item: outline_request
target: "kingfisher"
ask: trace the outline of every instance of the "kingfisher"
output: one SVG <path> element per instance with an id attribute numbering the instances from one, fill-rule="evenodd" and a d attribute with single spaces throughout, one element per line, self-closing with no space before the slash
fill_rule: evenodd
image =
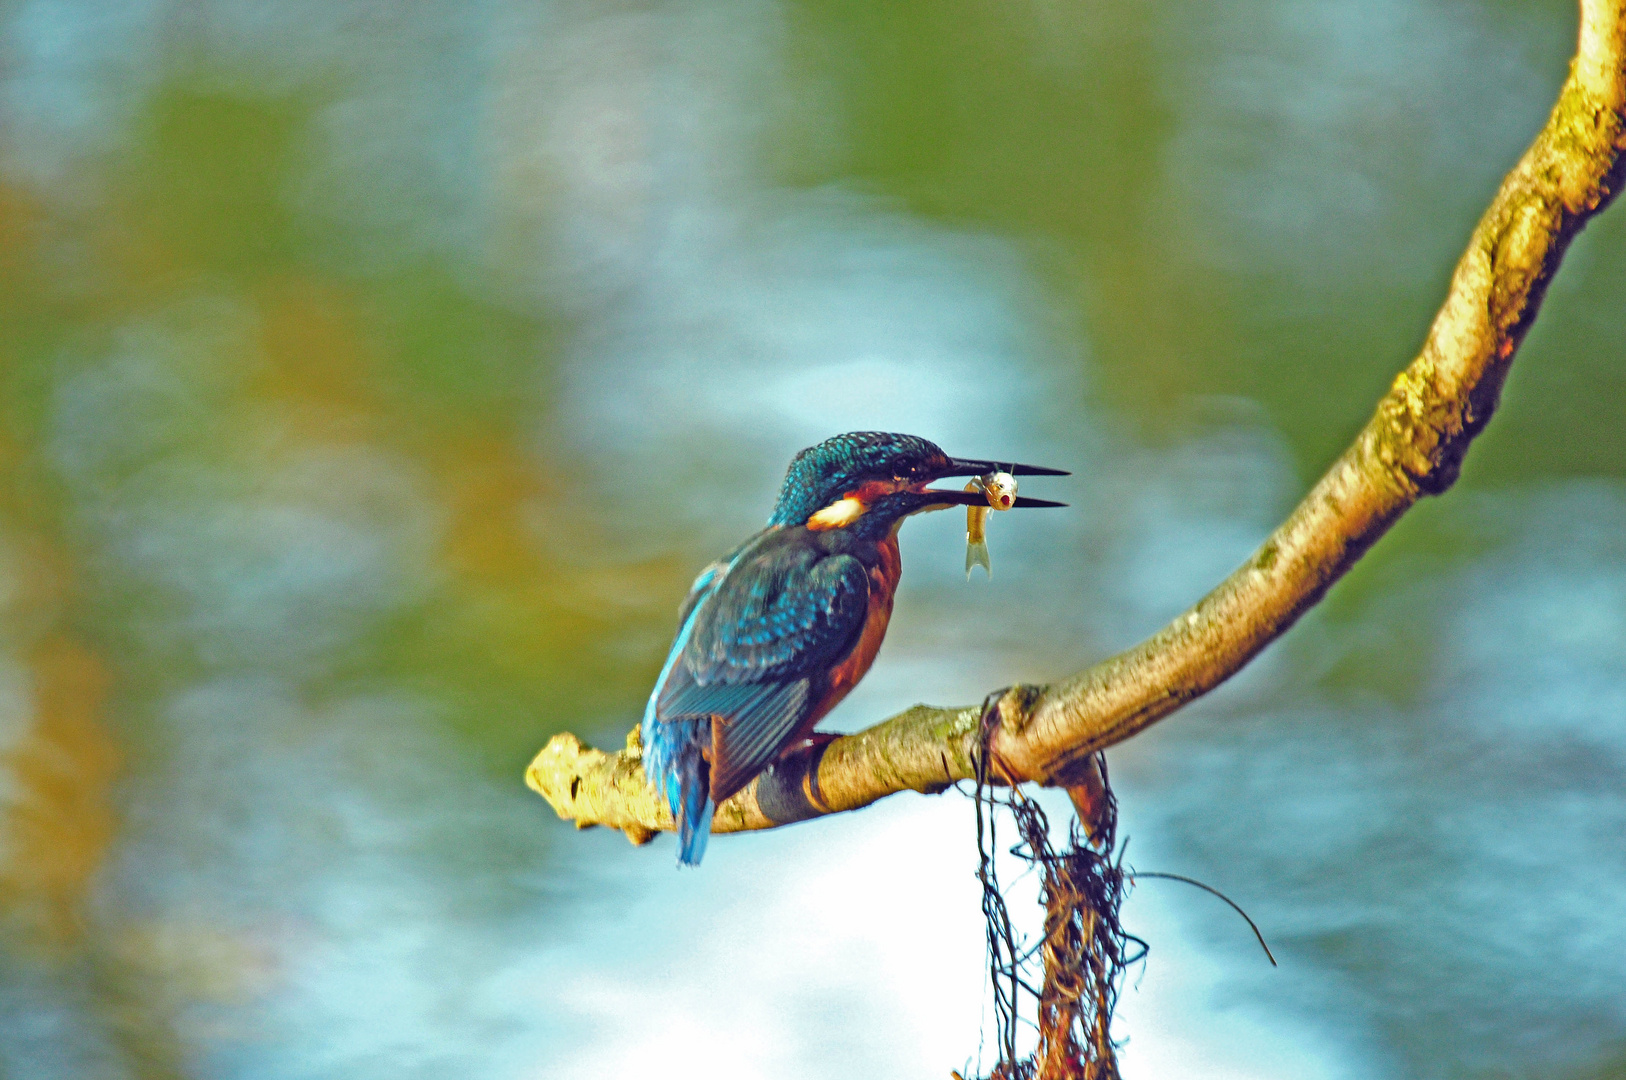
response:
<path id="1" fill-rule="evenodd" d="M 644 771 L 669 805 L 679 834 L 679 864 L 697 866 L 704 854 L 715 809 L 783 755 L 817 740 L 813 728 L 866 675 L 884 638 L 901 572 L 898 533 L 902 522 L 913 514 L 961 505 L 987 505 L 981 491 L 933 490 L 927 484 L 948 477 L 974 477 L 1000 470 L 1016 475 L 1069 475 L 1065 470 L 951 457 L 933 443 L 917 436 L 882 432 L 840 434 L 799 452 L 791 461 L 766 527 L 699 573 L 679 611 L 679 629 L 647 703 L 641 726 Z M 1014 507 L 1057 507 L 1065 504 L 1018 496 Z"/>

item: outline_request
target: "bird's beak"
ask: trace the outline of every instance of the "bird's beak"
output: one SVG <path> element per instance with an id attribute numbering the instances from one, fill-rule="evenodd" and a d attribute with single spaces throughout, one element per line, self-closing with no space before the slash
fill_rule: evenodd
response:
<path id="1" fill-rule="evenodd" d="M 1015 463 L 1003 463 L 987 460 L 952 458 L 949 470 L 940 474 L 940 478 L 967 476 L 981 476 L 991 472 L 1002 471 L 1017 476 L 1041 475 L 1048 476 L 1065 476 L 1071 474 L 1066 470 Z M 925 493 L 941 500 L 941 504 L 950 505 L 988 506 L 986 497 L 981 491 L 946 491 L 930 487 Z M 1064 503 L 1018 495 L 1011 508 L 1054 508 L 1068 506 Z"/>
<path id="2" fill-rule="evenodd" d="M 1069 471 L 1045 467 L 1013 463 L 1004 463 L 987 460 L 951 458 L 950 469 L 940 474 L 941 477 L 980 476 L 990 472 L 1003 471 L 1015 476 L 1041 475 L 1052 476 L 1062 476 L 1071 475 Z"/>
<path id="3" fill-rule="evenodd" d="M 989 506 L 987 498 L 981 491 L 945 490 L 929 488 L 922 493 L 934 497 L 933 506 L 945 505 Z M 1012 508 L 1054 508 L 1065 507 L 1069 504 L 1019 495 L 1015 498 Z"/>

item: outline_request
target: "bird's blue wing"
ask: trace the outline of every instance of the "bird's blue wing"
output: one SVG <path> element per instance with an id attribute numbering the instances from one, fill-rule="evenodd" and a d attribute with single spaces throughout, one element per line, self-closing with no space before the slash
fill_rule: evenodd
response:
<path id="1" fill-rule="evenodd" d="M 680 835 L 680 862 L 697 866 L 704 852 L 713 809 L 702 751 L 709 743 L 709 733 L 701 722 L 661 723 L 657 716 L 657 703 L 690 638 L 698 608 L 727 571 L 733 556 L 705 567 L 694 581 L 679 611 L 679 630 L 649 699 L 642 722 L 643 762 L 646 774 L 667 800 Z"/>
<path id="2" fill-rule="evenodd" d="M 767 765 L 810 713 L 815 679 L 850 650 L 862 631 L 868 604 L 869 582 L 865 567 L 853 557 L 812 548 L 767 544 L 764 550 L 747 554 L 722 577 L 694 613 L 685 642 L 659 692 L 656 710 L 661 721 L 713 717 L 710 793 L 717 802 L 736 792 Z"/>
<path id="3" fill-rule="evenodd" d="M 679 610 L 679 629 L 646 706 L 642 723 L 642 741 L 645 747 L 646 771 L 653 777 L 663 776 L 670 768 L 669 749 L 657 730 L 657 702 L 691 636 L 696 609 L 728 569 L 728 561 L 718 561 L 707 566 L 697 576 Z"/>
<path id="4" fill-rule="evenodd" d="M 730 567 L 735 552 L 706 566 L 697 576 L 680 607 L 678 620 L 680 628 L 687 624 L 689 618 L 699 603 L 709 595 L 713 588 Z"/>

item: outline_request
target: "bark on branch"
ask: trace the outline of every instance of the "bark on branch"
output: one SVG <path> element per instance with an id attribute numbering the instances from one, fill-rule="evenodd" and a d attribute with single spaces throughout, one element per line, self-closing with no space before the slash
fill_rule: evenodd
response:
<path id="1" fill-rule="evenodd" d="M 1626 0 L 1582 0 L 1578 51 L 1548 122 L 1499 189 L 1472 236 L 1419 355 L 1396 379 L 1363 430 L 1286 520 L 1248 560 L 1209 594 L 1146 642 L 1071 677 L 1045 686 L 1016 686 L 1003 693 L 989 744 L 1008 776 L 1088 792 L 1091 753 L 1132 736 L 1230 677 L 1296 621 L 1422 496 L 1442 494 L 1456 481 L 1467 448 L 1493 415 L 1510 365 L 1570 241 L 1615 195 L 1626 178 Z M 760 829 L 859 808 L 902 790 L 933 793 L 973 775 L 982 707 L 942 708 L 919 705 L 878 725 L 785 761 L 717 809 L 714 832 Z M 644 780 L 634 731 L 625 750 L 609 754 L 583 746 L 572 734 L 557 735 L 528 766 L 526 782 L 579 827 L 605 825 L 621 829 L 637 844 L 673 827 L 668 810 Z"/>

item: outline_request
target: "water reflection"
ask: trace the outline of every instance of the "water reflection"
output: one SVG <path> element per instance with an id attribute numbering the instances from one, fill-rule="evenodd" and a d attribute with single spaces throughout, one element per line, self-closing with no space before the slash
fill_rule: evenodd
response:
<path id="1" fill-rule="evenodd" d="M 1323 1016 L 1351 1000 L 1416 1075 L 1454 1075 L 1520 1059 L 1544 1070 L 1579 1069 L 1622 1028 L 1626 1004 L 1619 992 L 1621 861 L 1615 841 L 1626 819 L 1618 791 L 1626 726 L 1619 709 L 1626 611 L 1620 526 L 1626 495 L 1618 484 L 1583 484 L 1547 492 L 1490 498 L 1465 508 L 1484 534 L 1498 536 L 1494 552 L 1382 600 L 1381 610 L 1327 643 L 1334 650 L 1369 636 L 1384 646 L 1426 647 L 1421 674 L 1400 673 L 1391 701 L 1371 694 L 1285 695 L 1267 690 L 1241 702 L 1215 701 L 1191 729 L 1175 729 L 1142 751 L 1156 760 L 1158 800 L 1177 838 L 1165 857 L 1194 857 L 1214 872 L 1274 884 L 1262 910 L 1327 977 L 1294 992 L 1297 1008 Z M 1215 799 L 1228 806 L 1220 820 L 1211 813 Z"/>
<path id="2" fill-rule="evenodd" d="M 1568 30 L 1542 6 L 1305 11 L 1264 2 L 1218 21 L 1193 5 L 1151 22 L 1106 9 L 906 5 L 895 18 L 819 5 L 104 5 L 32 0 L 5 15 L 0 240 L 0 464 L 0 1057 L 6 1075 L 48 1078 L 879 1074 L 932 1077 L 976 1061 L 984 1006 L 969 808 L 962 798 L 897 799 L 850 818 L 716 843 L 699 874 L 608 834 L 569 834 L 516 781 L 526 753 L 563 727 L 613 742 L 637 713 L 692 570 L 758 524 L 789 454 L 832 431 L 875 426 L 919 432 L 961 453 L 1069 464 L 1071 511 L 994 522 L 995 581 L 966 584 L 952 515 L 909 523 L 906 580 L 884 658 L 831 722 L 854 728 L 917 700 L 967 701 L 1004 682 L 1049 677 L 1137 640 L 1213 583 L 1258 541 L 1399 362 L 1480 199 L 1452 167 L 1470 158 L 1488 183 L 1545 110 Z M 1270 971 L 1224 908 L 1148 882 L 1127 913 L 1155 950 L 1123 1009 L 1130 1075 L 1451 1076 L 1606 1068 L 1626 1016 L 1620 967 L 1626 676 L 1626 493 L 1617 479 L 1552 477 L 1619 465 L 1608 429 L 1580 428 L 1571 451 L 1485 447 L 1462 490 L 1419 510 L 1322 609 L 1211 701 L 1114 753 L 1137 862 L 1205 877 L 1249 907 L 1285 962 Z M 1583 242 L 1522 365 L 1602 365 L 1618 335 L 1620 233 L 1606 223 Z M 1514 381 L 1505 423 L 1528 436 L 1576 422 Z M 1490 87 L 1470 101 L 1453 90 L 1466 70 Z"/>

